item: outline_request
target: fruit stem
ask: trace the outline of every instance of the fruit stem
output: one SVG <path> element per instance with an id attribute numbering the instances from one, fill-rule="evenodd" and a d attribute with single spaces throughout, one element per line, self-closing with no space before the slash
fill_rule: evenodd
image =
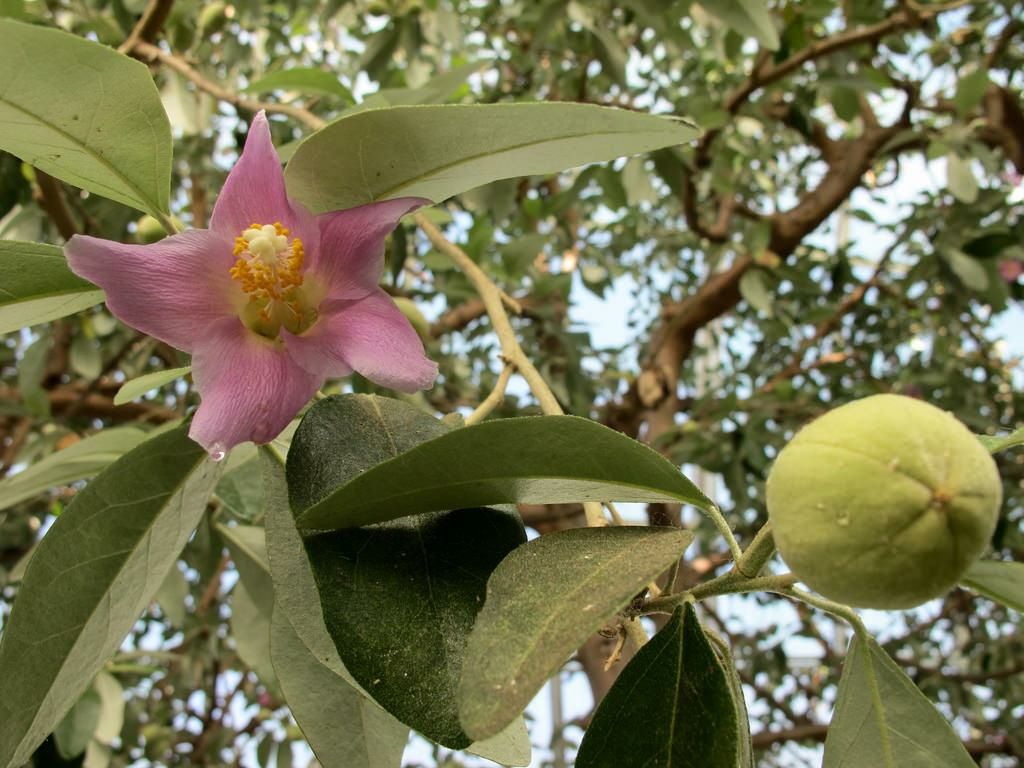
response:
<path id="1" fill-rule="evenodd" d="M 747 578 L 753 578 L 757 576 L 771 557 L 776 552 L 770 521 L 761 527 L 748 547 L 736 561 L 733 570 Z"/>
<path id="2" fill-rule="evenodd" d="M 796 575 L 789 573 L 749 578 L 734 571 L 730 572 L 698 585 L 691 590 L 648 600 L 643 607 L 643 613 L 672 613 L 677 606 L 689 601 L 697 601 L 727 594 L 738 594 L 759 591 L 783 593 L 797 581 Z"/>

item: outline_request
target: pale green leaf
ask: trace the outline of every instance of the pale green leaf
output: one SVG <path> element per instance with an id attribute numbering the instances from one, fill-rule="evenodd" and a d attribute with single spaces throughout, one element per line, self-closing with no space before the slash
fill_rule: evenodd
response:
<path id="1" fill-rule="evenodd" d="M 383 199 L 417 195 L 437 202 L 498 179 L 556 172 L 591 162 L 600 162 L 690 141 L 699 135 L 699 128 L 683 118 L 657 116 L 593 105 L 565 103 L 524 103 L 516 104 L 408 106 L 366 110 L 339 119 L 301 142 L 286 168 L 286 178 L 290 195 L 318 214 Z"/>
<path id="2" fill-rule="evenodd" d="M 954 197 L 965 204 L 972 204 L 977 201 L 979 190 L 978 183 L 971 166 L 969 158 L 965 158 L 955 152 L 951 152 L 946 156 L 947 164 L 947 187 Z"/>
<path id="3" fill-rule="evenodd" d="M 252 669 L 264 684 L 272 688 L 278 686 L 271 658 L 270 636 L 271 628 L 270 622 L 272 609 L 269 613 L 265 606 L 266 602 L 272 603 L 272 594 L 254 595 L 247 587 L 245 581 L 240 580 L 233 589 L 231 595 L 231 610 L 230 631 L 239 657 L 245 665 Z"/>
<path id="4" fill-rule="evenodd" d="M 148 433 L 135 427 L 115 427 L 98 432 L 44 458 L 16 474 L 0 481 L 0 508 L 7 508 L 56 486 L 62 486 L 94 475 L 145 440 Z"/>
<path id="5" fill-rule="evenodd" d="M 755 38 L 764 48 L 774 51 L 780 47 L 780 40 L 765 0 L 703 0 L 702 5 L 706 10 L 742 36 Z"/>
<path id="6" fill-rule="evenodd" d="M 191 370 L 191 366 L 186 366 L 162 370 L 147 374 L 125 382 L 114 396 L 114 405 L 121 405 L 136 399 L 149 392 L 159 388 L 188 374 Z"/>
<path id="7" fill-rule="evenodd" d="M 524 717 L 519 717 L 497 734 L 489 738 L 475 742 L 465 749 L 466 752 L 480 756 L 505 766 L 530 766 L 532 759 L 532 746 Z"/>
<path id="8" fill-rule="evenodd" d="M 985 291 L 989 284 L 988 274 L 985 268 L 979 261 L 956 249 L 943 249 L 941 255 L 953 271 L 968 288 L 977 291 Z"/>
<path id="9" fill-rule="evenodd" d="M 99 723 L 102 705 L 99 694 L 91 688 L 86 690 L 54 730 L 54 736 L 58 752 L 66 761 L 84 753 Z"/>
<path id="10" fill-rule="evenodd" d="M 67 182 L 159 217 L 170 211 L 171 129 L 147 65 L 106 47 L 59 30 L 25 24 L 10 20 L 0 20 L 0 84 L 0 148 Z"/>
<path id="11" fill-rule="evenodd" d="M 202 448 L 188 438 L 185 425 L 146 442 L 118 460 L 82 490 L 49 530 L 30 561 L 0 643 L 0 675 L 5 693 L 0 699 L 0 767 L 21 766 L 84 691 L 107 658 L 114 652 L 162 583 L 202 515 L 218 474 L 218 466 L 208 461 Z"/>
<path id="12" fill-rule="evenodd" d="M 96 677 L 93 684 L 93 688 L 99 695 L 101 702 L 101 708 L 99 720 L 93 738 L 102 744 L 109 745 L 120 736 L 124 722 L 125 708 L 125 701 L 124 690 L 120 683 L 111 675 L 105 672 L 100 672 Z"/>
<path id="13" fill-rule="evenodd" d="M 51 245 L 0 240 L 0 333 L 6 333 L 76 313 L 103 301 L 105 296 L 100 289 L 71 272 L 61 249 Z"/>
<path id="14" fill-rule="evenodd" d="M 978 560 L 967 572 L 961 580 L 962 584 L 978 592 L 1019 612 L 1024 613 L 1024 563 L 1007 561 Z"/>
<path id="15" fill-rule="evenodd" d="M 742 276 L 740 280 L 739 289 L 742 296 L 754 309 L 764 313 L 769 317 L 773 316 L 775 295 L 768 286 L 764 271 L 759 269 L 748 269 Z"/>
<path id="16" fill-rule="evenodd" d="M 271 73 L 249 84 L 244 90 L 251 93 L 261 93 L 279 90 L 287 90 L 310 94 L 323 94 L 338 97 L 349 103 L 355 102 L 352 93 L 339 80 L 336 75 L 321 69 L 298 67 Z"/>
<path id="17" fill-rule="evenodd" d="M 834 713 L 825 746 L 823 768 L 848 768 L 866 766 L 881 768 L 974 768 L 975 763 L 950 725 L 900 668 L 873 639 L 864 640 L 855 634 L 845 660 Z"/>
<path id="18" fill-rule="evenodd" d="M 564 530 L 543 536 L 516 549 L 501 562 L 488 581 L 486 601 L 471 634 L 465 654 L 459 691 L 459 712 L 464 730 L 473 738 L 484 739 L 500 731 L 521 712 L 544 683 L 587 638 L 603 626 L 651 581 L 680 557 L 693 538 L 692 533 L 673 528 L 611 527 Z"/>

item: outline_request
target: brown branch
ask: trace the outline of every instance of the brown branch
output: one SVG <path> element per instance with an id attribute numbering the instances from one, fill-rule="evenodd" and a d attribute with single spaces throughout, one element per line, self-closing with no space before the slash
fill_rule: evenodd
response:
<path id="1" fill-rule="evenodd" d="M 155 41 L 166 21 L 174 4 L 174 0 L 150 0 L 142 15 L 127 38 L 118 48 L 119 53 L 130 54 L 139 42 L 151 43 Z"/>
<path id="2" fill-rule="evenodd" d="M 63 188 L 57 180 L 48 174 L 36 168 L 34 170 L 36 183 L 35 188 L 37 202 L 46 213 L 62 237 L 67 240 L 78 233 L 78 226 L 74 220 L 69 209 Z"/>
<path id="3" fill-rule="evenodd" d="M 308 110 L 293 105 L 259 101 L 243 97 L 205 78 L 183 58 L 165 51 L 155 45 L 139 40 L 132 46 L 132 53 L 137 54 L 149 62 L 157 61 L 178 73 L 193 83 L 201 90 L 210 94 L 218 99 L 250 112 L 256 112 L 263 110 L 269 113 L 277 113 L 286 115 L 298 120 L 314 130 L 322 128 L 326 122 Z"/>
<path id="4" fill-rule="evenodd" d="M 81 400 L 81 405 L 77 406 L 79 415 L 84 417 L 97 418 L 120 422 L 140 420 L 155 423 L 163 423 L 180 418 L 178 413 L 161 405 L 145 402 L 135 402 L 122 405 L 114 405 L 113 396 L 120 387 L 119 383 L 109 383 L 99 387 L 99 391 L 88 394 L 82 400 L 82 394 L 85 388 L 80 381 L 50 389 L 47 394 L 53 414 L 60 417 Z M 0 400 L 20 401 L 20 394 L 16 388 L 0 385 Z"/>
<path id="5" fill-rule="evenodd" d="M 985 59 L 985 69 L 992 69 L 996 67 L 1000 58 L 1005 51 L 1014 35 L 1023 28 L 1022 22 L 1018 19 L 1011 18 L 1003 28 Z"/>

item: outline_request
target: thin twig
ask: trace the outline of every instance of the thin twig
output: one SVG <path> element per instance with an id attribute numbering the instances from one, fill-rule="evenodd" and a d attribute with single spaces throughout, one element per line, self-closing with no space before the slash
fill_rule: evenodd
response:
<path id="1" fill-rule="evenodd" d="M 423 214 L 417 213 L 414 218 L 434 247 L 452 259 L 471 283 L 483 302 L 487 313 L 499 341 L 506 364 L 511 365 L 522 375 L 545 415 L 563 415 L 564 411 L 546 381 L 522 349 L 517 339 L 506 309 L 506 303 L 509 298 L 465 252 L 450 240 Z M 583 504 L 588 526 L 597 527 L 608 524 L 603 515 L 601 504 L 597 502 L 587 502 Z"/>
<path id="2" fill-rule="evenodd" d="M 483 421 L 494 409 L 504 401 L 505 393 L 512 374 L 515 370 L 515 365 L 506 363 L 500 374 L 494 387 L 488 395 L 464 421 L 465 425 L 469 426 Z"/>

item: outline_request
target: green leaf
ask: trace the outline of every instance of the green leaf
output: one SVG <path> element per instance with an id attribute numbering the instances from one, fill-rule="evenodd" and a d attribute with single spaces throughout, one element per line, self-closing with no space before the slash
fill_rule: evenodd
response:
<path id="1" fill-rule="evenodd" d="M 705 0 L 701 3 L 705 9 L 739 34 L 746 37 L 754 37 L 764 48 L 774 51 L 779 49 L 780 45 L 779 37 L 766 3 L 762 0 Z"/>
<path id="2" fill-rule="evenodd" d="M 465 751 L 474 754 L 505 766 L 530 766 L 532 761 L 532 746 L 524 717 L 519 717 L 497 734 L 487 739 L 472 743 Z"/>
<path id="3" fill-rule="evenodd" d="M 245 583 L 252 597 L 258 598 L 269 622 L 274 602 L 273 585 L 269 569 L 269 561 L 266 543 L 265 530 L 261 527 L 244 525 L 230 526 L 218 523 L 215 528 L 220 533 L 226 544 L 243 583 Z"/>
<path id="4" fill-rule="evenodd" d="M 969 158 L 965 158 L 954 152 L 950 152 L 947 156 L 947 187 L 954 197 L 965 204 L 973 204 L 977 200 L 979 192 L 978 183 L 971 167 Z"/>
<path id="5" fill-rule="evenodd" d="M 306 536 L 304 544 L 316 583 L 325 624 L 344 666 L 360 685 L 395 717 L 437 742 L 459 750 L 472 744 L 459 725 L 456 695 L 464 647 L 483 600 L 487 577 L 507 554 L 526 539 L 516 514 L 490 509 L 462 509 L 452 512 L 414 516 L 385 525 Z M 447 433 L 448 427 L 430 415 L 398 400 L 355 395 L 332 398 L 311 427 L 307 416 L 299 430 L 313 437 L 319 452 L 315 459 L 301 451 L 298 432 L 288 456 L 288 472 L 315 473 L 318 482 L 344 483 L 430 438 Z"/>
<path id="6" fill-rule="evenodd" d="M 109 674 L 101 671 L 96 677 L 93 684 L 93 688 L 99 695 L 101 702 L 101 708 L 99 722 L 93 735 L 95 740 L 107 746 L 119 737 L 124 724 L 125 704 L 124 690 L 119 682 Z"/>
<path id="7" fill-rule="evenodd" d="M 988 69 L 980 68 L 960 78 L 957 84 L 956 90 L 952 100 L 958 116 L 965 117 L 979 105 L 989 84 Z"/>
<path id="8" fill-rule="evenodd" d="M 962 584 L 978 592 L 1019 612 L 1024 613 L 1024 563 L 1007 561 L 978 560 L 967 572 L 961 580 Z"/>
<path id="9" fill-rule="evenodd" d="M 239 464 L 235 468 L 228 467 L 217 487 L 216 494 L 230 513 L 237 518 L 244 521 L 253 521 L 263 513 L 262 468 L 257 457 Z M 232 459 L 237 454 L 232 453 Z"/>
<path id="10" fill-rule="evenodd" d="M 856 634 L 851 642 L 844 665 L 834 713 L 825 746 L 823 768 L 837 768 L 849 766 L 876 766 L 880 768 L 973 768 L 975 763 L 954 731 L 931 703 L 873 639 L 864 640 Z"/>
<path id="11" fill-rule="evenodd" d="M 1007 435 L 1001 436 L 978 435 L 979 439 L 990 453 L 996 453 L 1017 446 L 1024 445 L 1024 426 Z"/>
<path id="12" fill-rule="evenodd" d="M 330 667 L 321 663 L 299 636 L 284 610 L 277 606 L 274 610 L 271 628 L 271 653 L 278 680 L 291 712 L 321 764 L 341 768 L 392 768 L 400 764 L 409 733 L 408 729 L 361 693 Z"/>
<path id="13" fill-rule="evenodd" d="M 272 593 L 260 594 L 252 592 L 246 585 L 246 581 L 240 580 L 234 587 L 231 594 L 231 609 L 230 630 L 239 657 L 268 687 L 276 688 L 278 684 L 271 659 L 271 617 L 273 598 Z M 265 607 L 268 602 L 272 605 L 270 611 Z"/>
<path id="14" fill-rule="evenodd" d="M 599 162 L 687 142 L 699 135 L 699 129 L 687 120 L 590 105 L 566 103 L 525 103 L 515 104 L 404 106 L 366 110 L 341 118 L 301 142 L 285 170 L 289 193 L 317 214 L 393 197 L 418 196 L 439 201 L 498 179 L 552 173 L 592 162 Z"/>
<path id="15" fill-rule="evenodd" d="M 107 429 L 79 441 L 38 461 L 17 474 L 0 481 L 0 508 L 7 508 L 56 486 L 60 486 L 95 475 L 117 459 L 144 441 L 147 436 L 146 432 L 135 427 L 116 427 Z"/>
<path id="16" fill-rule="evenodd" d="M 0 148 L 67 182 L 159 217 L 169 212 L 172 139 L 168 120 L 147 66 L 104 46 L 55 29 L 51 29 L 0 19 L 0 82 L 5 83 L 0 101 Z"/>
<path id="17" fill-rule="evenodd" d="M 186 425 L 145 442 L 113 464 L 81 491 L 44 537 L 30 562 L 0 644 L 0 677 L 4 682 L 4 695 L 0 699 L 0 767 L 21 766 L 84 691 L 106 659 L 116 649 L 162 583 L 203 514 L 219 468 L 207 460 L 204 450 L 188 438 Z"/>
<path id="18" fill-rule="evenodd" d="M 950 248 L 941 250 L 941 255 L 960 280 L 969 288 L 976 291 L 985 291 L 989 284 L 988 274 L 985 268 L 980 262 L 957 249 Z"/>
<path id="19" fill-rule="evenodd" d="M 267 502 L 267 543 L 276 598 L 271 627 L 271 657 L 279 683 L 295 719 L 322 765 L 358 768 L 389 768 L 399 763 L 409 731 L 361 691 L 342 663 L 325 625 L 313 576 L 303 544 L 288 507 L 283 466 L 266 450 L 262 450 L 259 459 L 264 472 L 264 491 Z"/>
<path id="20" fill-rule="evenodd" d="M 271 73 L 249 84 L 243 91 L 251 93 L 260 93 L 278 90 L 290 90 L 305 93 L 322 94 L 339 97 L 351 105 L 355 100 L 351 91 L 340 82 L 336 75 L 322 69 L 298 67 Z"/>
<path id="21" fill-rule="evenodd" d="M 595 500 L 606 501 L 686 502 L 707 510 L 712 503 L 664 457 L 643 444 L 590 420 L 568 416 L 526 417 L 491 421 L 449 432 L 398 455 L 348 480 L 325 471 L 325 457 L 333 457 L 344 423 L 339 416 L 345 410 L 337 398 L 326 398 L 312 408 L 297 431 L 288 460 L 288 483 L 291 502 L 300 528 L 319 529 L 342 528 L 381 522 L 421 512 L 509 503 L 562 503 Z"/>
<path id="22" fill-rule="evenodd" d="M 67 761 L 84 753 L 100 721 L 102 703 L 98 693 L 90 688 L 84 693 L 54 730 L 54 736 L 59 754 Z"/>
<path id="23" fill-rule="evenodd" d="M 113 401 L 115 405 L 121 405 L 132 401 L 149 392 L 159 388 L 188 374 L 191 370 L 191 366 L 185 366 L 150 373 L 125 382 L 115 395 Z"/>
<path id="24" fill-rule="evenodd" d="M 564 530 L 540 537 L 513 551 L 497 568 L 487 584 L 486 601 L 474 627 L 465 654 L 459 696 L 459 713 L 464 730 L 475 738 L 488 738 L 517 717 L 544 683 L 584 641 L 623 608 L 656 577 L 680 557 L 693 538 L 693 533 L 672 528 L 613 527 Z"/>
<path id="25" fill-rule="evenodd" d="M 770 317 L 774 315 L 774 304 L 775 296 L 768 286 L 764 271 L 759 269 L 748 269 L 741 277 L 739 287 L 742 297 L 756 310 L 764 313 Z"/>
<path id="26" fill-rule="evenodd" d="M 627 765 L 670 766 L 674 768 L 737 768 L 744 765 L 745 750 L 741 740 L 743 732 L 737 718 L 737 707 L 727 671 L 702 628 L 692 604 L 678 607 L 666 626 L 642 648 L 622 672 L 596 711 L 580 745 L 576 768 L 616 768 Z"/>
<path id="27" fill-rule="evenodd" d="M 0 333 L 6 333 L 76 313 L 103 301 L 104 293 L 94 285 L 72 273 L 68 267 L 61 249 L 51 245 L 0 240 Z"/>

